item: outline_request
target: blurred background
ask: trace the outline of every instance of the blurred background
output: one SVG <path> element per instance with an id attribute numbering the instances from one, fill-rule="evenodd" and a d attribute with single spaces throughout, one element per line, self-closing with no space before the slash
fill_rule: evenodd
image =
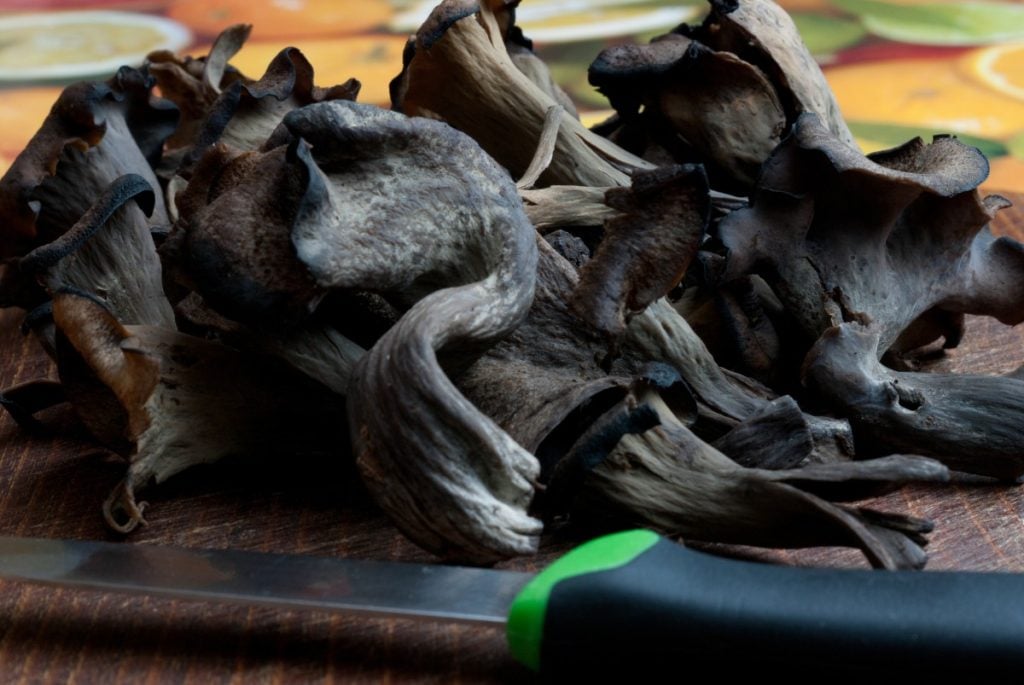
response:
<path id="1" fill-rule="evenodd" d="M 362 81 L 361 101 L 388 106 L 388 82 L 400 72 L 402 47 L 436 3 L 431 0 L 0 0 L 0 174 L 34 134 L 64 84 L 86 78 L 105 78 L 121 64 L 139 64 L 148 52 L 159 48 L 203 56 L 219 31 L 235 22 L 253 23 L 252 38 L 231 62 L 247 75 L 258 77 L 279 49 L 291 45 L 301 48 L 315 68 L 318 85 L 329 86 L 354 77 Z M 952 133 L 985 151 L 993 167 L 985 190 L 1024 191 L 1024 4 L 1020 1 L 945 2 L 940 0 L 782 0 L 835 91 L 844 114 L 865 151 L 891 147 L 917 135 Z M 518 22 L 561 84 L 577 102 L 585 123 L 596 123 L 610 114 L 603 97 L 587 84 L 587 66 L 603 47 L 624 42 L 645 42 L 683 22 L 698 23 L 706 11 L 707 3 L 685 0 L 524 0 L 518 11 Z"/>

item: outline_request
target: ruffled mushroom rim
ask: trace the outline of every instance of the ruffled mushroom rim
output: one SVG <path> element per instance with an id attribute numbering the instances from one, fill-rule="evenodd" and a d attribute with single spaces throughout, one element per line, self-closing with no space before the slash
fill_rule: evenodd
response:
<path id="1" fill-rule="evenodd" d="M 953 136 L 937 135 L 930 144 L 917 137 L 898 147 L 864 156 L 859 150 L 843 143 L 826 130 L 816 115 L 804 112 L 796 121 L 791 134 L 766 163 L 768 169 L 762 172 L 760 189 L 798 196 L 804 193 L 803 180 L 814 174 L 809 165 L 788 170 L 779 169 L 781 165 L 792 166 L 788 149 L 794 147 L 803 151 L 815 153 L 837 173 L 863 177 L 869 181 L 875 180 L 885 183 L 891 196 L 895 189 L 907 189 L 948 197 L 975 190 L 987 177 L 990 169 L 988 161 L 981 151 L 963 143 Z"/>
<path id="2" fill-rule="evenodd" d="M 223 91 L 213 105 L 192 149 L 184 158 L 179 173 L 186 175 L 208 149 L 219 141 L 236 115 L 253 107 L 267 97 L 282 103 L 292 97 L 299 106 L 321 101 L 337 99 L 356 100 L 361 87 L 360 81 L 352 78 L 342 84 L 325 89 L 314 85 L 314 68 L 298 48 L 288 47 L 277 54 L 268 66 L 263 76 L 256 82 L 235 81 Z"/>
<path id="3" fill-rule="evenodd" d="M 888 301 L 889 315 L 869 305 L 878 298 L 857 302 L 859 277 L 851 271 L 860 262 L 849 262 L 859 255 L 888 275 L 892 265 L 870 252 L 869 245 L 890 245 L 905 262 L 921 249 L 911 223 L 936 222 L 940 206 L 947 217 L 944 224 L 927 228 L 932 237 L 925 245 L 947 245 L 967 254 L 973 250 L 985 251 L 983 258 L 1010 269 L 1000 243 L 993 253 L 986 242 L 984 227 L 1007 202 L 999 196 L 980 197 L 976 189 L 988 174 L 988 162 L 980 151 L 951 137 L 938 137 L 929 145 L 918 139 L 868 157 L 837 139 L 814 114 L 806 113 L 800 116 L 792 132 L 766 161 L 750 208 L 731 213 L 718 224 L 717 233 L 727 251 L 727 265 L 722 277 L 728 281 L 755 272 L 771 277 L 776 294 L 791 302 L 786 306 L 802 317 L 801 325 L 813 339 L 837 321 L 870 318 L 886 325 L 885 342 L 890 345 L 913 319 L 944 300 L 963 300 L 960 311 L 993 312 L 1004 320 L 1008 306 L 997 297 L 981 297 L 966 291 L 992 285 L 983 279 L 962 292 L 947 284 L 941 292 L 933 292 L 934 302 L 915 301 L 903 307 Z M 940 266 L 918 258 L 919 277 L 924 285 L 939 277 Z M 824 290 L 822 312 L 812 312 L 814 297 L 799 291 L 813 283 Z M 842 231 L 830 227 L 829 211 L 854 221 Z M 901 235 L 905 246 L 892 243 Z M 965 273 L 965 277 L 977 281 L 976 275 Z"/>
<path id="4" fill-rule="evenodd" d="M 144 71 L 123 67 L 108 82 L 80 82 L 67 87 L 61 94 L 40 128 L 0 182 L 0 212 L 6 219 L 5 231 L 0 232 L 0 259 L 22 255 L 39 245 L 39 239 L 50 240 L 56 236 L 38 236 L 35 222 L 42 208 L 40 201 L 32 197 L 34 189 L 56 173 L 66 147 L 83 151 L 100 145 L 106 133 L 109 118 L 118 108 L 141 152 L 151 166 L 159 161 L 165 140 L 174 132 L 179 118 L 178 109 L 169 101 L 152 96 L 151 90 L 155 80 Z"/>
<path id="5" fill-rule="evenodd" d="M 102 229 L 113 216 L 129 201 L 134 200 L 147 216 L 151 215 L 155 206 L 156 196 L 150 184 L 143 177 L 133 174 L 127 174 L 113 182 L 70 230 L 50 243 L 35 248 L 22 257 L 9 260 L 0 277 L 0 307 L 16 306 L 31 312 L 47 302 L 50 297 L 48 293 L 61 288 L 64 284 L 49 277 L 47 273 L 63 260 L 77 251 Z"/>
<path id="6" fill-rule="evenodd" d="M 186 56 L 182 58 L 167 50 L 152 51 L 146 58 L 146 66 L 154 75 L 162 91 L 182 89 L 184 94 L 195 98 L 199 92 L 215 95 L 221 93 L 222 87 L 236 80 L 251 81 L 229 64 L 229 60 L 239 51 L 251 35 L 252 24 L 235 24 L 222 31 L 215 40 L 207 56 L 196 58 Z M 165 80 L 162 72 L 174 70 L 179 81 Z"/>
<path id="7" fill-rule="evenodd" d="M 199 128 L 205 120 L 209 109 L 223 89 L 238 81 L 248 84 L 252 81 L 229 64 L 229 60 L 241 49 L 251 32 L 252 26 L 248 24 L 236 24 L 222 31 L 215 40 L 208 55 L 197 58 L 188 56 L 180 57 L 167 50 L 157 50 L 146 56 L 146 67 L 153 76 L 163 96 L 176 104 L 181 109 L 181 120 L 174 134 L 167 141 L 168 149 L 177 150 L 192 145 Z"/>

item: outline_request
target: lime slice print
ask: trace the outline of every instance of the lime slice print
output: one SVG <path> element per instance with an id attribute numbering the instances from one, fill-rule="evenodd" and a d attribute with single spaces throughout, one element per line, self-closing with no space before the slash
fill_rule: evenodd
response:
<path id="1" fill-rule="evenodd" d="M 902 5 L 876 0 L 831 0 L 832 4 L 859 17 L 867 30 L 878 36 L 892 40 L 917 44 L 940 45 L 977 45 L 1024 39 L 1024 5 L 987 2 L 937 3 Z"/>

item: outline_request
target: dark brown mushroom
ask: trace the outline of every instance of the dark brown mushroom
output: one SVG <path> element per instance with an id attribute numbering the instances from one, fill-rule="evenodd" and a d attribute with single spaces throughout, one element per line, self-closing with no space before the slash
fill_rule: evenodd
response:
<path id="1" fill-rule="evenodd" d="M 441 123 L 340 100 L 310 105 L 289 114 L 264 151 L 236 155 L 218 147 L 203 157 L 181 201 L 181 217 L 166 245 L 191 283 L 217 311 L 248 324 L 284 330 L 304 322 L 323 293 L 334 290 L 382 292 L 405 314 L 357 364 L 348 396 L 358 465 L 376 500 L 417 543 L 445 555 L 481 562 L 534 550 L 541 524 L 527 516 L 537 461 L 469 403 L 450 383 L 444 369 L 463 367 L 520 322 L 532 300 L 536 253 L 533 233 L 510 177 L 469 138 Z"/>
<path id="2" fill-rule="evenodd" d="M 867 157 L 833 137 L 812 114 L 802 116 L 792 134 L 766 164 L 751 208 L 730 213 L 719 225 L 720 238 L 729 251 L 728 273 L 738 275 L 755 272 L 764 277 L 809 340 L 839 325 L 851 324 L 818 343 L 807 363 L 806 383 L 853 420 L 856 429 L 891 451 L 911 444 L 910 433 L 897 433 L 906 411 L 920 414 L 905 424 L 915 432 L 917 449 L 971 471 L 1011 478 L 1024 474 L 1020 440 L 993 440 L 985 451 L 976 451 L 972 426 L 976 412 L 966 407 L 949 380 L 949 392 L 926 392 L 927 398 L 902 403 L 889 376 L 873 365 L 897 340 L 905 348 L 909 328 L 917 345 L 952 328 L 918 323 L 921 319 L 972 313 L 989 315 L 1011 325 L 1024 320 L 1024 248 L 1013 239 L 993 237 L 986 225 L 1006 201 L 998 196 L 981 197 L 976 189 L 989 170 L 982 153 L 952 138 L 938 138 L 929 145 L 915 139 L 902 147 Z M 993 419 L 1016 422 L 1015 398 L 1005 397 L 989 406 Z M 931 387 L 931 382 L 911 376 L 899 381 L 914 384 Z M 963 380 L 976 393 L 985 383 Z M 854 338 L 854 322 L 867 331 Z M 883 421 L 880 406 L 894 414 Z M 927 419 L 933 411 L 944 420 Z"/>
<path id="3" fill-rule="evenodd" d="M 175 280 L 200 293 L 207 304 L 226 317 L 257 329 L 279 330 L 295 325 L 309 317 L 324 293 L 295 254 L 290 233 L 305 196 L 304 167 L 286 145 L 266 152 L 240 153 L 219 145 L 207 151 L 194 170 L 187 188 L 176 197 L 179 216 L 160 252 Z"/>
<path id="4" fill-rule="evenodd" d="M 57 365 L 63 389 L 82 421 L 99 442 L 129 460 L 128 474 L 103 505 L 107 524 L 121 532 L 129 532 L 142 522 L 145 503 L 136 502 L 135 492 L 151 482 L 159 483 L 190 466 L 213 462 L 232 455 L 252 459 L 265 456 L 344 453 L 347 437 L 338 420 L 344 413 L 343 398 L 269 358 L 244 354 L 222 345 L 154 326 L 122 326 L 99 302 L 81 295 L 59 292 L 54 299 L 54 318 L 57 329 Z"/>
<path id="5" fill-rule="evenodd" d="M 785 113 L 772 85 L 761 71 L 730 52 L 717 52 L 684 37 L 671 34 L 645 49 L 632 45 L 606 49 L 590 67 L 590 79 L 616 108 L 624 126 L 647 128 L 654 131 L 664 130 L 669 140 L 656 142 L 663 147 L 689 146 L 694 152 L 673 155 L 677 157 L 696 157 L 710 166 L 717 186 L 743 191 L 754 184 L 759 167 L 779 142 L 786 129 Z M 628 143 L 629 132 L 619 132 L 614 138 L 636 151 L 651 154 L 646 148 L 651 144 L 642 139 L 643 151 Z M 646 120 L 661 118 L 655 127 Z M 670 59 L 664 64 L 656 60 Z"/>
<path id="6" fill-rule="evenodd" d="M 911 480 L 945 480 L 948 471 L 935 461 L 897 456 L 879 463 L 839 461 L 818 455 L 821 437 L 791 399 L 763 400 L 760 409 L 719 440 L 723 448 L 733 450 L 732 460 L 688 429 L 700 412 L 700 399 L 694 402 L 677 372 L 665 363 L 654 369 L 646 360 L 658 358 L 655 349 L 633 349 L 636 358 L 625 352 L 608 373 L 600 363 L 607 341 L 596 329 L 581 325 L 567 306 L 577 280 L 569 264 L 541 241 L 537 295 L 526 322 L 455 379 L 465 395 L 525 448 L 535 453 L 543 466 L 541 477 L 547 485 L 542 504 L 547 514 L 573 508 L 573 501 L 601 503 L 581 515 L 602 518 L 613 508 L 619 520 L 638 521 L 697 539 L 773 545 L 849 544 L 863 548 L 873 563 L 888 567 L 913 567 L 923 564 L 918 527 L 906 538 L 902 517 L 868 519 L 856 510 L 836 506 L 813 494 L 819 490 L 831 497 L 857 497 Z M 736 463 L 737 458 L 769 468 L 745 468 Z M 632 415 L 647 406 L 647 415 Z"/>
<path id="7" fill-rule="evenodd" d="M 534 550 L 541 525 L 524 513 L 532 496 L 537 461 L 460 395 L 445 374 L 445 368 L 461 368 L 521 323 L 532 301 L 536 259 L 534 235 L 510 178 L 472 140 L 443 124 L 340 101 L 307 107 L 286 118 L 285 127 L 312 145 L 311 154 L 299 152 L 308 169 L 307 195 L 292 234 L 298 255 L 321 285 L 333 288 L 359 288 L 392 293 L 392 300 L 412 305 L 357 365 L 350 393 L 349 412 L 359 469 L 377 500 L 407 534 L 424 547 L 448 556 L 483 561 Z"/>
<path id="8" fill-rule="evenodd" d="M 437 7 L 407 46 L 402 74 L 392 83 L 392 107 L 409 115 L 439 118 L 472 137 L 517 179 L 526 173 L 545 126 L 548 110 L 561 105 L 562 97 L 543 87 L 517 67 L 522 43 L 516 41 L 508 5 L 500 0 L 489 0 L 480 4 L 463 0 L 446 0 Z M 587 130 L 567 109 L 563 107 L 552 161 L 540 178 L 541 185 L 559 184 L 608 187 L 628 184 L 628 172 L 652 166 Z M 511 32 L 513 48 L 506 46 Z"/>
<path id="9" fill-rule="evenodd" d="M 160 326 L 171 329 L 176 327 L 173 311 L 163 291 L 161 266 L 146 218 L 153 212 L 156 202 L 154 190 L 142 176 L 129 174 L 115 180 L 71 229 L 51 242 L 36 248 L 12 264 L 20 278 L 43 286 L 48 293 L 67 288 L 91 294 L 103 303 L 118 320 L 126 324 Z M 39 302 L 19 301 L 19 305 L 27 308 Z"/>
<path id="10" fill-rule="evenodd" d="M 167 145 L 171 150 L 192 146 L 214 103 L 225 88 L 237 81 L 250 84 L 250 80 L 227 63 L 241 48 L 250 35 L 252 26 L 247 24 L 236 24 L 222 31 L 215 40 L 208 55 L 199 58 L 181 57 L 165 50 L 150 53 L 147 57 L 147 67 L 164 97 L 175 103 L 181 113 L 181 119 L 175 132 L 167 141 Z"/>
<path id="11" fill-rule="evenodd" d="M 890 485 L 910 480 L 947 481 L 948 472 L 937 462 L 919 457 L 893 456 L 875 461 L 823 464 L 788 470 L 745 469 L 688 431 L 652 389 L 635 400 L 656 410 L 662 425 L 623 437 L 607 457 L 591 470 L 575 506 L 591 508 L 608 515 L 612 509 L 621 518 L 697 540 L 777 547 L 803 547 L 817 545 L 838 545 L 859 547 L 873 566 L 892 569 L 922 567 L 926 562 L 924 534 L 931 531 L 931 524 L 923 520 L 835 504 L 814 494 L 816 488 L 834 494 L 833 488 L 859 488 L 875 480 Z"/>
<path id="12" fill-rule="evenodd" d="M 880 357 L 914 321 L 934 308 L 949 312 L 986 314 L 1011 324 L 1024 320 L 1024 303 L 1017 294 L 1024 285 L 1024 258 L 1020 244 L 1008 238 L 994 239 L 986 225 L 1006 201 L 998 196 L 981 197 L 976 190 L 989 168 L 983 154 L 953 138 L 938 138 L 929 145 L 917 139 L 899 148 L 867 157 L 830 135 L 813 115 L 805 115 L 765 166 L 752 207 L 731 213 L 719 224 L 719 236 L 729 252 L 728 276 L 757 272 L 767 280 L 807 336 L 813 339 L 832 326 L 847 320 L 869 320 L 880 327 Z"/>
<path id="13" fill-rule="evenodd" d="M 193 136 L 181 144 L 190 145 L 179 152 L 180 162 L 169 176 L 167 187 L 168 206 L 172 219 L 177 219 L 177 197 L 193 174 L 195 165 L 211 147 L 218 144 L 239 151 L 254 151 L 263 146 L 287 113 L 310 103 L 338 99 L 355 100 L 361 84 L 353 78 L 342 84 L 324 88 L 315 85 L 313 67 L 299 49 L 288 47 L 277 54 L 259 80 L 233 78 L 210 104 L 204 106 L 205 116 L 201 123 L 189 122 Z M 244 26 L 238 26 L 235 31 L 222 34 L 225 44 L 217 60 L 210 63 L 210 67 L 220 67 L 229 49 L 234 49 L 247 34 Z M 201 88 L 209 92 L 209 85 Z"/>
<path id="14" fill-rule="evenodd" d="M 814 112 L 823 118 L 831 131 L 846 143 L 855 144 L 821 71 L 803 43 L 790 16 L 772 0 L 711 0 L 711 12 L 700 27 L 691 28 L 685 25 L 645 46 L 631 45 L 614 46 L 603 51 L 589 68 L 589 81 L 608 97 L 619 117 L 600 129 L 631 151 L 646 157 L 665 155 L 677 161 L 701 161 L 708 165 L 713 184 L 725 190 L 746 193 L 754 185 L 760 166 L 802 112 Z"/>
<path id="15" fill-rule="evenodd" d="M 1020 427 L 1024 418 L 1024 381 L 1014 375 L 992 376 L 898 372 L 881 365 L 876 357 L 881 329 L 849 321 L 827 331 L 808 354 L 803 374 L 804 384 L 841 415 L 848 417 L 855 428 L 858 441 L 865 449 L 884 452 L 903 448 L 935 457 L 955 469 L 1012 481 L 1024 477 L 1024 449 Z"/>
<path id="16" fill-rule="evenodd" d="M 159 187 L 152 167 L 160 158 L 164 141 L 173 133 L 179 114 L 171 102 L 152 97 L 153 79 L 143 72 L 123 66 L 108 82 L 83 82 L 66 87 L 40 128 L 0 181 L 0 219 L 4 223 L 0 235 L 0 261 L 23 255 L 33 248 L 51 242 L 71 228 L 113 181 L 126 174 L 140 174 L 154 189 Z M 165 226 L 169 223 L 162 198 L 157 196 L 149 222 L 150 226 Z"/>
<path id="17" fill-rule="evenodd" d="M 234 81 L 211 106 L 206 120 L 197 135 L 191 159 L 196 161 L 211 144 L 218 143 L 243 151 L 257 150 L 262 146 L 289 112 L 311 103 L 338 99 L 355 100 L 361 84 L 354 79 L 327 89 L 314 85 L 314 68 L 297 48 L 286 48 L 275 56 L 260 79 L 253 82 Z"/>
<path id="18" fill-rule="evenodd" d="M 773 84 L 791 122 L 804 112 L 816 114 L 832 134 L 845 143 L 853 145 L 855 141 L 842 116 L 837 102 L 819 66 L 804 43 L 790 15 L 774 0 L 710 0 L 711 11 L 700 27 L 693 30 L 692 37 L 714 50 L 732 52 L 745 61 L 759 68 Z"/>
<path id="19" fill-rule="evenodd" d="M 580 282 L 572 296 L 571 307 L 578 316 L 612 339 L 617 339 L 625 329 L 629 317 L 644 310 L 656 300 L 663 297 L 679 283 L 703 239 L 710 213 L 710 199 L 703 167 L 664 167 L 634 174 L 631 187 L 611 189 L 606 193 L 606 204 L 621 214 L 604 222 L 604 234 L 594 257 L 580 270 Z"/>

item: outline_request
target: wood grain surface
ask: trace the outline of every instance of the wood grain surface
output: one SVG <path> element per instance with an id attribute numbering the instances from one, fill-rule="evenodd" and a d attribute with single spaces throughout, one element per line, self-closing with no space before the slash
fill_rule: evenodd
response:
<path id="1" fill-rule="evenodd" d="M 0 683 L 90 683 L 479 682 L 521 681 L 530 675 L 508 657 L 500 630 L 393 620 L 350 618 L 320 613 L 238 608 L 205 603 L 127 597 L 92 591 L 53 590 L 0 581 Z M 132 542 L 413 561 L 433 560 L 406 540 L 374 509 L 351 469 L 342 463 L 250 463 L 240 461 L 191 471 L 144 495 L 151 503 L 149 524 L 131 535 Z M 6 415 L 0 416 L 0 534 L 87 539 L 116 539 L 101 522 L 100 503 L 124 474 L 124 463 L 91 445 L 68 408 L 60 406 L 41 415 L 48 431 L 32 436 L 17 428 Z M 871 504 L 934 520 L 929 569 L 1024 571 L 1024 493 L 1020 488 L 962 480 L 944 487 L 908 487 Z M 994 373 L 1009 371 L 1024 362 L 1024 331 L 972 318 L 964 344 L 933 365 L 934 370 Z M 37 345 L 18 333 L 20 311 L 0 311 L 0 387 L 56 375 Z M 794 564 L 860 566 L 864 564 L 856 551 L 831 549 L 776 551 L 728 548 L 729 553 Z M 541 555 L 504 566 L 535 571 L 568 546 L 566 541 L 546 541 Z M 1024 211 L 1015 207 L 1000 214 L 996 231 L 1024 237 Z"/>

